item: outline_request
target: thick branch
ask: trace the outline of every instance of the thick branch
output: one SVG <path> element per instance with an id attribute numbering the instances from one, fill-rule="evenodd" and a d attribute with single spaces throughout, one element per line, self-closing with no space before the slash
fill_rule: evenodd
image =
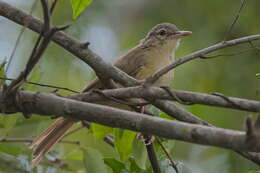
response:
<path id="1" fill-rule="evenodd" d="M 146 116 L 148 115 L 113 108 L 89 103 L 86 103 L 60 97 L 53 94 L 36 93 L 25 91 L 19 91 L 19 96 L 16 102 L 20 105 L 17 107 L 6 107 L 3 102 L 0 106 L 0 110 L 11 111 L 24 111 L 29 113 L 33 113 L 50 116 L 57 115 L 94 122 L 112 127 L 122 128 L 140 132 L 147 134 L 154 135 L 171 139 L 175 139 L 194 143 L 217 146 L 239 150 L 254 151 L 260 151 L 260 142 L 256 142 L 248 144 L 246 140 L 247 138 L 246 133 L 244 132 L 204 126 L 173 121 L 156 117 Z M 2 92 L 0 98 L 2 100 Z"/>
<path id="2" fill-rule="evenodd" d="M 222 107 L 248 111 L 255 112 L 260 112 L 260 102 L 258 101 L 238 98 L 232 97 L 226 97 L 226 99 L 220 96 L 216 95 L 200 93 L 187 91 L 173 90 L 172 88 L 171 92 L 173 92 L 176 96 L 178 98 L 185 102 L 189 102 L 195 104 L 200 104 L 212 106 Z M 153 87 L 145 88 L 141 86 L 132 87 L 106 90 L 101 91 L 108 97 L 113 97 L 118 99 L 137 98 L 142 98 L 150 100 L 160 99 L 167 100 L 177 100 L 170 95 L 163 89 L 157 87 Z M 87 92 L 89 93 L 78 94 L 67 96 L 70 98 L 87 102 L 91 102 L 104 101 L 105 98 L 100 94 L 93 92 Z"/>
<path id="3" fill-rule="evenodd" d="M 127 98 L 136 97 L 141 97 L 145 99 L 150 99 L 155 106 L 160 109 L 167 114 L 172 115 L 178 120 L 195 124 L 199 124 L 203 125 L 212 126 L 212 125 L 195 116 L 189 112 L 169 102 L 170 101 L 155 100 L 155 98 L 166 99 L 176 99 L 171 96 L 164 90 L 160 88 L 151 87 L 145 89 L 142 87 L 129 87 L 131 88 L 126 88 L 111 90 L 106 90 L 102 92 L 109 97 Z M 234 106 L 238 109 L 250 109 L 251 111 L 258 110 L 260 103 L 256 101 L 227 97 L 225 98 L 214 95 L 203 94 L 183 91 L 178 91 L 172 90 L 170 91 L 175 93 L 173 94 L 180 99 L 185 102 L 199 103 L 201 104 L 205 103 L 207 105 L 213 105 L 217 106 L 233 108 Z M 250 160 L 260 165 L 260 157 L 259 153 L 246 152 L 237 150 L 235 150 L 236 152 Z M 92 101 L 98 101 L 96 99 L 100 97 L 100 95 L 96 95 L 97 97 L 91 93 L 84 93 L 83 95 L 79 95 L 74 99 L 78 98 L 86 101 L 90 100 L 94 98 Z"/>

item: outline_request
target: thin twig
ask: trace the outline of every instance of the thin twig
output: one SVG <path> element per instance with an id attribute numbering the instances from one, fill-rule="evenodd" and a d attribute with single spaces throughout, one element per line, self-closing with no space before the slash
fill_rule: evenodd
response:
<path id="1" fill-rule="evenodd" d="M 53 1 L 50 8 L 50 14 L 52 15 L 53 12 L 56 5 L 58 1 L 59 0 L 53 0 Z"/>
<path id="2" fill-rule="evenodd" d="M 249 41 L 250 46 L 259 52 L 260 52 L 260 48 L 254 45 L 253 42 Z"/>
<path id="3" fill-rule="evenodd" d="M 144 145 L 145 145 L 149 160 L 150 160 L 150 163 L 152 167 L 154 173 L 161 173 L 161 172 L 158 159 L 157 160 L 157 156 L 154 148 L 153 141 L 153 139 L 154 137 L 150 135 L 146 134 L 140 134 L 143 136 L 144 140 Z M 138 112 L 142 113 L 143 114 L 145 110 L 145 106 L 141 106 Z"/>
<path id="4" fill-rule="evenodd" d="M 212 93 L 212 95 L 217 96 L 223 99 L 231 104 L 236 107 L 240 107 L 240 105 L 238 104 L 235 103 L 237 102 L 234 102 L 228 97 L 220 93 Z"/>
<path id="5" fill-rule="evenodd" d="M 156 139 L 159 144 L 166 155 L 169 160 L 171 164 L 170 165 L 172 166 L 176 173 L 179 173 L 179 171 L 177 167 L 177 165 L 172 159 L 170 155 L 167 151 L 166 149 L 158 137 L 156 137 Z"/>
<path id="6" fill-rule="evenodd" d="M 145 144 L 147 152 L 151 165 L 153 169 L 153 172 L 156 173 L 161 173 L 161 172 L 158 160 L 156 154 L 155 150 L 154 149 L 153 143 L 147 145 L 146 146 Z"/>
<path id="7" fill-rule="evenodd" d="M 193 105 L 194 103 L 181 100 L 175 93 L 176 92 L 172 92 L 170 88 L 166 86 L 161 86 L 160 88 L 164 89 L 169 95 L 179 103 L 181 104 L 188 105 Z"/>
<path id="8" fill-rule="evenodd" d="M 7 65 L 6 69 L 6 73 L 7 73 L 11 63 L 14 57 L 16 51 L 20 42 L 22 36 L 27 27 L 25 24 L 21 29 L 17 38 L 13 49 L 8 62 Z M 32 6 L 31 7 L 29 14 L 31 15 L 37 4 L 38 0 L 35 0 Z"/>
<path id="9" fill-rule="evenodd" d="M 256 48 L 250 48 L 248 49 L 247 49 L 240 51 L 232 53 L 222 54 L 211 55 L 207 56 L 203 55 L 199 58 L 203 59 L 207 59 L 214 58 L 222 56 L 233 56 L 242 55 L 240 54 L 245 53 L 254 49 Z"/>
<path id="10" fill-rule="evenodd" d="M 50 11 L 49 9 L 47 0 L 41 0 L 42 7 L 43 11 L 44 22 L 44 26 L 43 30 L 44 32 L 48 32 L 50 30 L 51 24 Z"/>
<path id="11" fill-rule="evenodd" d="M 54 159 L 50 160 L 51 159 L 46 159 L 46 161 L 41 162 L 41 165 L 44 165 L 53 167 L 61 169 L 68 169 L 68 165 L 69 167 L 68 163 L 67 163 L 60 159 L 56 157 Z"/>
<path id="12" fill-rule="evenodd" d="M 25 83 L 33 85 L 37 85 L 38 86 L 52 88 L 56 89 L 69 91 L 75 93 L 80 93 L 80 92 L 75 90 L 63 87 L 61 87 L 53 85 L 43 84 L 34 82 L 26 81 L 25 82 Z M 9 80 L 11 81 L 16 79 L 10 78 L 0 77 L 0 80 Z"/>
<path id="13" fill-rule="evenodd" d="M 1 137 L 0 142 L 21 142 L 30 143 L 34 140 L 31 138 L 2 138 Z M 58 141 L 62 143 L 73 144 L 79 145 L 80 143 L 80 141 L 65 140 L 60 140 L 62 141 Z"/>
<path id="14" fill-rule="evenodd" d="M 138 106 L 144 106 L 150 104 L 149 102 L 134 102 L 126 101 L 121 99 L 117 99 L 117 98 L 111 96 L 107 96 L 106 94 L 101 91 L 103 90 L 94 89 L 96 90 L 93 90 L 91 91 L 97 93 L 101 95 L 105 98 L 112 101 L 120 104 L 124 104 L 128 106 L 132 106 L 130 107 L 135 106 L 133 107 Z"/>
<path id="15" fill-rule="evenodd" d="M 227 31 L 225 35 L 224 40 L 225 41 L 230 34 L 232 30 L 234 27 L 234 26 L 238 20 L 240 16 L 242 10 L 245 5 L 246 1 L 247 0 L 241 0 L 240 6 L 238 11 L 235 17 L 235 18 L 230 26 Z"/>
<path id="16" fill-rule="evenodd" d="M 114 141 L 112 137 L 108 135 L 109 136 L 105 136 L 103 140 L 107 143 L 113 147 L 114 147 Z M 87 121 L 83 120 L 81 122 L 83 127 L 90 129 L 91 123 Z"/>

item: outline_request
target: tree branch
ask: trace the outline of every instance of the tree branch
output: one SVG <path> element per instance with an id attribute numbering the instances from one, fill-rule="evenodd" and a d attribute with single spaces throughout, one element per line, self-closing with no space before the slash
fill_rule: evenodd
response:
<path id="1" fill-rule="evenodd" d="M 225 98 L 218 95 L 209 94 L 193 92 L 189 91 L 184 91 L 171 89 L 170 91 L 174 93 L 178 98 L 185 102 L 189 102 L 195 104 L 201 104 L 210 106 L 214 106 L 234 109 L 247 111 L 254 112 L 260 112 L 260 102 L 258 101 L 225 96 Z M 141 86 L 135 86 L 137 87 L 120 88 L 116 89 L 112 89 L 102 90 L 103 94 L 109 97 L 113 97 L 118 99 L 137 98 L 141 98 L 153 100 L 159 99 L 166 100 L 177 100 L 173 97 L 167 92 L 165 90 L 158 87 L 153 87 L 145 88 Z M 88 93 L 76 94 L 70 95 L 65 97 L 77 100 L 88 102 L 94 102 L 103 101 L 107 99 L 100 94 L 93 92 L 86 92 Z"/>
<path id="2" fill-rule="evenodd" d="M 1 137 L 0 142 L 21 142 L 30 143 L 34 140 L 31 138 L 2 138 Z M 74 144 L 79 145 L 80 143 L 80 141 L 65 140 L 61 140 L 60 143 Z"/>
<path id="3" fill-rule="evenodd" d="M 20 106 L 15 105 L 15 100 L 12 105 L 5 105 L 4 101 L 0 105 L 0 110 L 3 111 L 3 107 L 7 113 L 16 112 L 21 110 L 26 112 L 49 116 L 57 115 L 80 120 L 84 120 L 101 124 L 112 127 L 122 128 L 140 132 L 145 134 L 154 135 L 166 138 L 207 145 L 211 145 L 238 150 L 247 151 L 260 151 L 260 143 L 259 139 L 253 139 L 254 143 L 247 143 L 248 137 L 245 132 L 224 129 L 191 124 L 173 121 L 161 118 L 148 116 L 148 115 L 137 113 L 94 104 L 81 102 L 57 96 L 53 94 L 38 93 L 26 91 L 18 91 L 19 96 L 16 101 Z M 2 99 L 2 91 L 0 94 L 0 99 Z"/>
<path id="4" fill-rule="evenodd" d="M 58 90 L 64 90 L 69 91 L 75 93 L 80 93 L 80 92 L 69 88 L 63 87 L 61 87 L 53 85 L 46 84 L 33 82 L 27 81 L 24 82 L 28 84 L 44 87 L 51 88 Z M 15 79 L 3 77 L 0 77 L 0 80 L 9 80 L 11 81 L 15 80 Z"/>
<path id="5" fill-rule="evenodd" d="M 160 97 L 167 99 L 176 99 L 170 96 L 166 91 L 159 88 L 151 87 L 145 89 L 145 91 L 143 87 L 132 87 L 128 88 L 125 88 L 113 90 L 106 90 L 103 92 L 111 97 L 120 97 L 124 96 L 129 97 L 142 97 L 145 99 L 150 99 L 156 107 L 160 109 L 167 114 L 172 116 L 178 120 L 195 124 L 207 125 L 213 127 L 212 125 L 204 121 L 183 109 L 169 102 L 169 101 L 156 100 L 154 99 Z M 233 98 L 229 97 L 221 97 L 214 95 L 202 94 L 184 91 L 179 91 L 171 90 L 171 92 L 175 92 L 176 97 L 183 100 L 183 101 L 195 103 L 197 102 L 200 103 L 202 102 L 207 104 L 209 103 L 213 103 L 217 106 L 225 107 L 229 104 L 231 109 L 233 106 L 238 106 L 239 109 L 244 108 L 250 108 L 251 111 L 259 109 L 259 102 L 250 100 Z M 256 163 L 256 164 L 260 164 L 260 154 L 258 153 L 247 152 L 236 150 L 234 151 L 238 153 L 248 159 Z M 85 97 L 86 98 L 91 99 L 91 93 L 85 93 L 80 96 L 74 98 L 79 98 L 83 96 L 83 101 Z M 162 91 L 164 92 L 159 92 L 158 89 Z M 124 93 L 119 93 L 122 91 Z"/>

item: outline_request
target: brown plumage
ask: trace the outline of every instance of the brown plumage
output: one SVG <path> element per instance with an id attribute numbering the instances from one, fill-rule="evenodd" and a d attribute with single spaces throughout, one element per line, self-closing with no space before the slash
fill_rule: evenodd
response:
<path id="1" fill-rule="evenodd" d="M 141 80 L 145 79 L 155 73 L 159 69 L 168 64 L 171 63 L 174 57 L 174 53 L 178 46 L 180 38 L 192 34 L 188 31 L 179 31 L 174 24 L 166 23 L 155 25 L 143 40 L 135 47 L 119 58 L 114 64 L 118 68 L 137 79 Z M 58 118 L 54 123 L 39 136 L 35 138 L 30 147 L 33 148 L 32 161 L 32 167 L 37 166 L 43 155 L 49 151 L 51 147 L 59 141 L 66 133 L 69 128 L 73 126 L 78 121 L 69 119 L 62 118 Z M 168 85 L 173 76 L 173 73 L 167 73 L 154 84 L 158 86 L 163 85 Z M 86 92 L 96 88 L 103 88 L 99 80 L 95 80 L 85 88 L 84 88 L 82 92 Z"/>

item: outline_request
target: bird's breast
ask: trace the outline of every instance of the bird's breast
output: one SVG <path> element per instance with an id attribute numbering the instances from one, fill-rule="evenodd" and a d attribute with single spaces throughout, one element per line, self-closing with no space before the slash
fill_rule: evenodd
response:
<path id="1" fill-rule="evenodd" d="M 137 79 L 145 79 L 149 77 L 159 70 L 160 69 L 169 64 L 173 61 L 174 57 L 171 52 L 160 51 L 160 49 L 157 49 L 153 51 L 148 51 L 148 53 L 144 55 L 146 57 L 143 57 L 145 60 L 144 66 L 139 72 L 136 76 Z M 173 79 L 173 71 L 171 71 L 163 75 L 157 82 L 156 80 L 155 86 L 169 85 L 171 80 Z"/>

